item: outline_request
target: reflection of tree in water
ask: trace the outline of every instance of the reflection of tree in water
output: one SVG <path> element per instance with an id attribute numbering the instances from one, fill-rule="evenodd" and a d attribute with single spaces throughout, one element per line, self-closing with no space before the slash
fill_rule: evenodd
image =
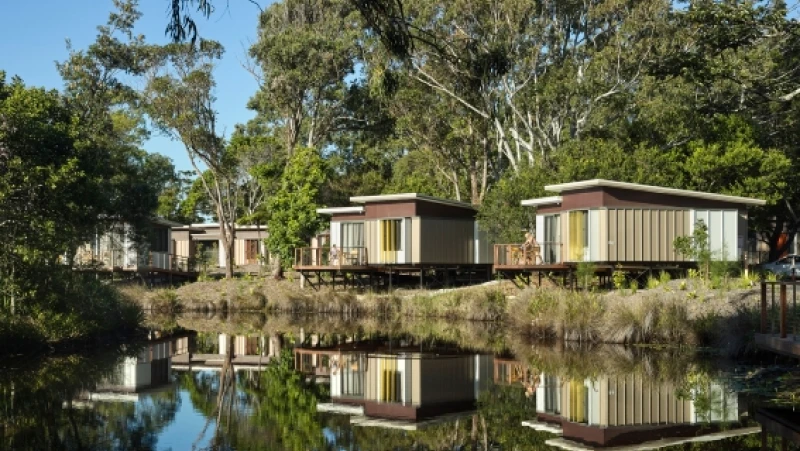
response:
<path id="1" fill-rule="evenodd" d="M 0 449 L 43 449 L 140 450 L 155 449 L 158 434 L 173 421 L 179 405 L 179 399 L 175 390 L 155 394 L 139 404 L 120 402 L 94 402 L 81 405 L 74 401 L 82 392 L 92 391 L 101 380 L 111 374 L 126 355 L 116 351 L 102 355 L 55 357 L 21 368 L 0 371 Z M 130 349 L 128 355 L 135 355 L 135 350 Z"/>
<path id="2" fill-rule="evenodd" d="M 260 449 L 303 451 L 324 448 L 323 430 L 316 416 L 316 400 L 323 395 L 322 387 L 307 383 L 302 375 L 294 370 L 293 355 L 287 351 L 282 354 L 280 359 L 272 360 L 261 373 L 243 372 L 235 373 L 228 356 L 220 373 L 201 372 L 184 374 L 180 382 L 188 392 L 194 408 L 207 417 L 207 423 L 195 441 L 195 448 L 203 437 L 211 430 L 211 437 L 208 448 L 215 450 L 235 449 L 239 450 Z M 230 356 L 234 353 L 231 347 L 226 355 Z M 232 347 L 233 340 L 228 340 Z"/>

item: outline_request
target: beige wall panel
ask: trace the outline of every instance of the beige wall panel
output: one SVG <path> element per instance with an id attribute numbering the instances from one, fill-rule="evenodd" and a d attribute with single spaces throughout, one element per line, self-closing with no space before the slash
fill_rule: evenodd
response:
<path id="1" fill-rule="evenodd" d="M 368 260 L 369 263 L 379 263 L 379 258 L 380 254 L 379 247 L 379 234 L 377 220 L 364 220 L 364 243 L 367 248 Z"/>
<path id="2" fill-rule="evenodd" d="M 625 261 L 632 261 L 634 257 L 635 235 L 634 231 L 633 216 L 633 210 L 629 209 L 624 209 L 625 225 L 625 231 L 624 235 L 625 239 L 625 252 L 624 256 Z"/>
<path id="3" fill-rule="evenodd" d="M 644 242 L 643 238 L 645 230 L 643 224 L 643 215 L 641 209 L 637 209 L 633 211 L 634 215 L 634 261 L 643 261 L 643 246 Z"/>
<path id="4" fill-rule="evenodd" d="M 651 216 L 653 212 L 649 209 L 642 209 L 642 222 L 641 226 L 642 230 L 642 238 L 641 242 L 642 252 L 642 261 L 652 261 L 652 249 L 653 233 Z"/>
<path id="5" fill-rule="evenodd" d="M 262 231 L 252 230 L 236 230 L 236 239 L 260 239 L 262 240 L 267 238 L 267 232 L 263 230 Z"/>
<path id="6" fill-rule="evenodd" d="M 609 261 L 609 229 L 608 225 L 609 219 L 608 209 L 601 209 L 598 211 L 599 215 L 599 232 L 598 236 L 599 242 L 599 261 Z"/>
<path id="7" fill-rule="evenodd" d="M 419 218 L 420 224 L 420 258 L 418 262 L 423 264 L 430 263 L 448 263 L 463 264 L 472 263 L 474 256 L 473 248 L 474 244 L 474 222 L 470 220 L 429 218 Z"/>
<path id="8" fill-rule="evenodd" d="M 609 380 L 606 378 L 604 378 L 599 381 L 599 394 L 600 392 L 599 405 L 600 409 L 599 416 L 599 425 L 606 428 L 609 424 Z"/>
<path id="9" fill-rule="evenodd" d="M 614 209 L 610 209 L 608 212 L 608 257 L 609 261 L 615 261 L 619 260 L 618 253 L 619 244 L 618 240 L 619 236 L 618 229 L 618 210 Z"/>
<path id="10" fill-rule="evenodd" d="M 421 222 L 419 217 L 412 217 L 411 220 L 411 234 L 412 240 L 411 253 L 411 263 L 416 263 L 420 262 L 421 254 L 421 248 L 422 244 L 420 226 Z"/>

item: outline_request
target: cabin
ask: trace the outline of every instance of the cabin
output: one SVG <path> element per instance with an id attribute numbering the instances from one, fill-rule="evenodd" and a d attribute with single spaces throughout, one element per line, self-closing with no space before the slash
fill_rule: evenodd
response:
<path id="1" fill-rule="evenodd" d="M 748 412 L 746 406 L 740 404 L 737 394 L 716 383 L 691 389 L 691 396 L 682 395 L 676 383 L 657 380 L 639 374 L 603 375 L 587 380 L 565 378 L 544 373 L 540 375 L 535 397 L 537 416 L 535 421 L 526 421 L 522 425 L 557 434 L 561 437 L 546 441 L 548 445 L 563 449 L 613 449 L 617 447 L 628 449 L 633 445 L 645 445 L 659 443 L 663 446 L 674 445 L 702 437 L 706 441 L 713 441 L 715 433 L 722 433 L 721 437 L 757 433 L 759 428 L 744 428 L 739 425 L 740 418 Z M 701 398 L 706 402 L 696 401 Z"/>
<path id="2" fill-rule="evenodd" d="M 210 269 L 226 268 L 226 261 L 218 223 L 182 225 L 172 228 L 172 237 L 176 254 L 181 257 L 200 261 Z M 255 267 L 268 262 L 269 256 L 263 240 L 267 237 L 266 227 L 262 225 L 236 225 L 234 241 L 234 265 L 244 267 Z"/>
<path id="3" fill-rule="evenodd" d="M 148 225 L 148 230 L 141 232 L 146 238 L 143 242 L 135 239 L 137 232 L 130 223 L 119 223 L 106 232 L 96 234 L 91 241 L 82 246 L 77 250 L 74 260 L 74 264 L 79 267 L 92 267 L 110 271 L 137 272 L 152 270 L 172 270 L 178 264 L 174 258 L 174 243 L 172 239 L 172 228 L 182 224 L 160 218 L 152 218 Z"/>
<path id="4" fill-rule="evenodd" d="M 362 406 L 364 416 L 394 420 L 417 421 L 442 415 L 458 413 L 474 409 L 480 393 L 488 389 L 492 382 L 492 355 L 454 354 L 450 355 L 414 352 L 393 353 L 383 352 L 351 352 L 331 355 L 330 386 L 332 402 Z"/>
<path id="5" fill-rule="evenodd" d="M 691 236 L 696 225 L 701 219 L 708 228 L 709 243 L 714 259 L 743 260 L 747 251 L 748 225 L 748 208 L 765 204 L 764 200 L 751 198 L 598 179 L 544 186 L 546 190 L 555 195 L 522 201 L 521 205 L 536 208 L 534 245 L 527 248 L 519 244 L 495 246 L 495 270 L 524 267 L 535 269 L 540 265 L 562 267 L 584 262 L 611 265 L 634 265 L 652 267 L 692 263 L 687 257 L 674 251 L 674 242 L 677 237 Z"/>
<path id="6" fill-rule="evenodd" d="M 323 208 L 317 210 L 318 214 L 330 216 L 330 226 L 326 233 L 314 238 L 317 246 L 296 249 L 294 268 L 306 277 L 309 273 L 349 271 L 373 272 L 385 274 L 392 270 L 414 272 L 422 279 L 427 272 L 437 272 L 442 277 L 451 276 L 448 270 L 458 268 L 463 271 L 477 270 L 476 278 L 485 280 L 491 276 L 492 253 L 486 233 L 479 229 L 476 219 L 477 211 L 472 204 L 413 193 L 350 197 L 355 206 Z"/>

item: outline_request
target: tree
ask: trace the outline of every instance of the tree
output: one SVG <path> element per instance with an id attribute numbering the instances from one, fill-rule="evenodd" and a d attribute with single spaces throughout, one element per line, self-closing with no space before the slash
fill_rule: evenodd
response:
<path id="1" fill-rule="evenodd" d="M 233 278 L 235 226 L 239 212 L 238 208 L 239 186 L 237 182 L 236 160 L 228 149 L 217 127 L 217 114 L 214 108 L 215 97 L 213 93 L 215 85 L 212 73 L 214 62 L 222 57 L 223 49 L 217 42 L 201 40 L 197 49 L 187 44 L 171 44 L 154 51 L 156 57 L 144 93 L 147 112 L 162 132 L 182 142 L 208 199 L 213 206 L 220 228 L 220 237 L 226 260 L 226 278 Z M 205 166 L 206 170 L 201 169 L 200 163 Z"/>
<path id="2" fill-rule="evenodd" d="M 281 277 L 280 267 L 291 265 L 294 249 L 307 244 L 312 236 L 320 229 L 321 220 L 317 212 L 320 187 L 324 184 L 326 177 L 324 163 L 318 151 L 310 148 L 298 148 L 288 163 L 281 179 L 281 187 L 268 201 L 269 213 L 267 247 L 279 257 L 276 276 Z"/>
<path id="3" fill-rule="evenodd" d="M 258 66 L 251 71 L 262 86 L 248 105 L 271 125 L 274 133 L 283 134 L 283 145 L 289 159 L 298 145 L 320 148 L 326 144 L 332 132 L 360 119 L 351 116 L 345 109 L 348 92 L 346 78 L 354 74 L 357 34 L 360 30 L 353 15 L 354 11 L 343 0 L 286 0 L 271 5 L 260 17 L 258 41 L 249 50 Z"/>

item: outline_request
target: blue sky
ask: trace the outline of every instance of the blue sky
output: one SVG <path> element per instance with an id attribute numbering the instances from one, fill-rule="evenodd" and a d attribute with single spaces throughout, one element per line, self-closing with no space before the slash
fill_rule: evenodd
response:
<path id="1" fill-rule="evenodd" d="M 84 49 L 95 40 L 98 25 L 104 24 L 113 6 L 112 0 L 42 0 L 30 1 L 0 0 L 0 70 L 6 71 L 8 77 L 19 75 L 28 85 L 62 89 L 62 82 L 54 63 L 67 59 L 66 39 L 70 39 L 75 49 Z M 247 0 L 216 0 L 217 10 L 209 20 L 198 18 L 199 29 L 203 37 L 220 41 L 227 51 L 215 74 L 217 81 L 217 105 L 222 127 L 229 137 L 237 123 L 244 123 L 254 115 L 246 107 L 246 102 L 257 89 L 257 84 L 249 73 L 242 68 L 247 48 L 256 39 L 259 9 Z M 149 42 L 167 43 L 164 32 L 167 21 L 167 0 L 140 0 L 140 9 L 143 14 L 136 31 L 145 35 Z M 145 145 L 146 150 L 163 154 L 172 158 L 178 169 L 192 169 L 182 145 L 155 134 Z M 262 7 L 266 7 L 270 0 L 258 0 Z"/>

